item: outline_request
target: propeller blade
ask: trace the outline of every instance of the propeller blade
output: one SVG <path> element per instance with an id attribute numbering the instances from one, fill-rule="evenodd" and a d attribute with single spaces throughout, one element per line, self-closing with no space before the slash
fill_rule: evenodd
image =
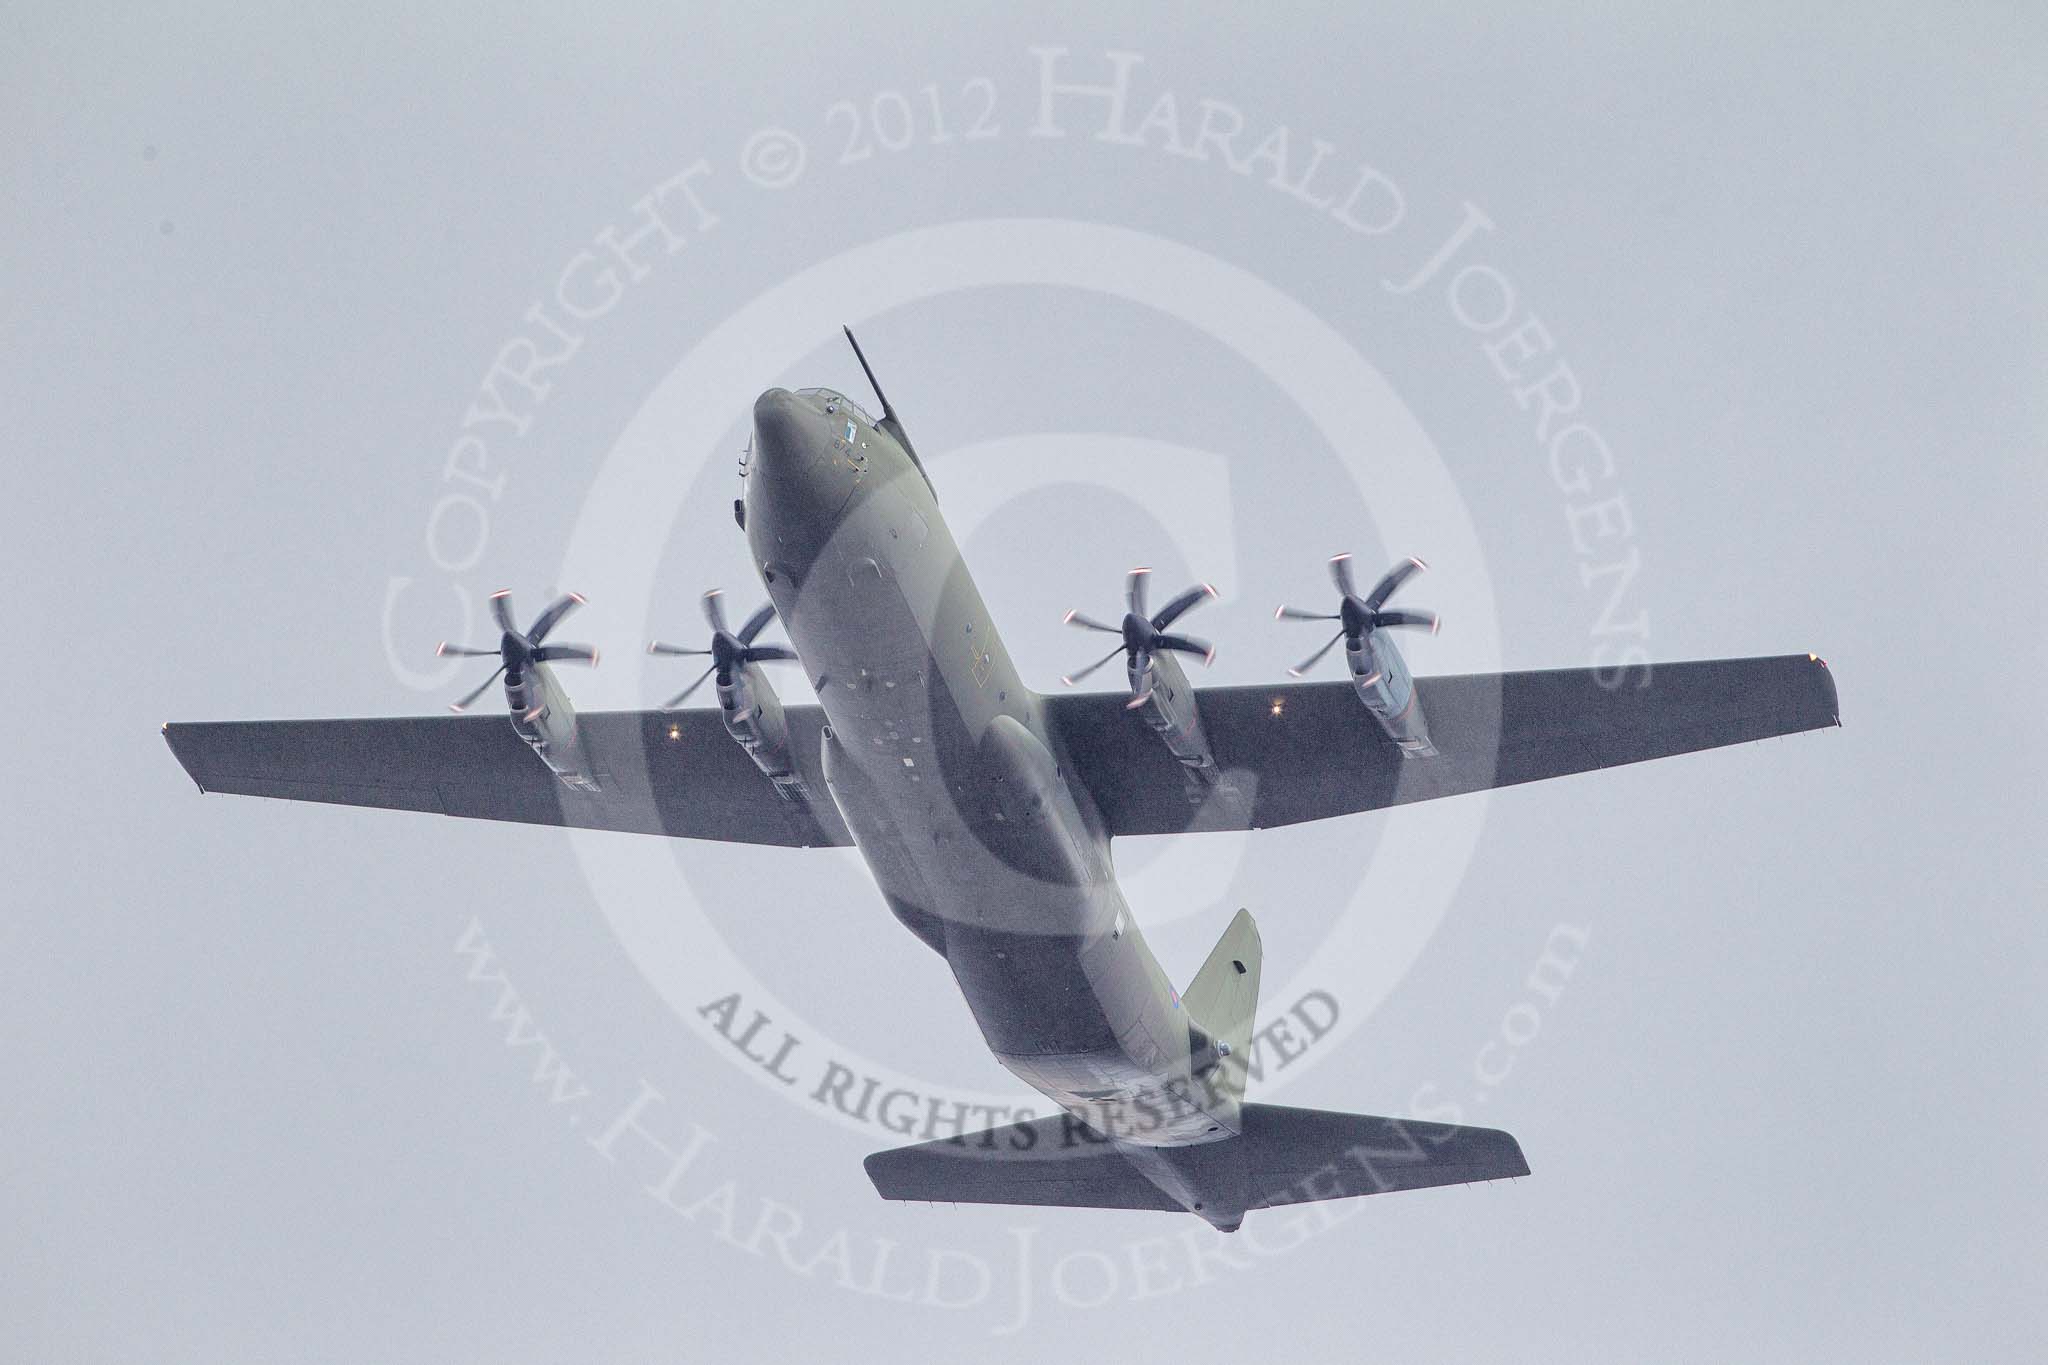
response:
<path id="1" fill-rule="evenodd" d="M 598 652 L 591 647 L 579 645 L 547 645 L 536 648 L 530 657 L 536 662 L 543 663 L 561 661 L 582 662 L 597 665 L 599 657 Z"/>
<path id="2" fill-rule="evenodd" d="M 451 704 L 451 710 L 461 712 L 474 702 L 497 681 L 500 675 L 504 673 L 505 667 L 501 664 L 482 684 L 458 701 Z"/>
<path id="3" fill-rule="evenodd" d="M 753 641 L 775 616 L 775 609 L 772 602 L 763 605 L 743 624 L 736 636 L 741 643 L 750 645 Z"/>
<path id="4" fill-rule="evenodd" d="M 1099 632 L 1122 635 L 1119 627 L 1109 625 L 1076 610 L 1067 612 L 1063 619 L 1064 623 Z"/>
<path id="5" fill-rule="evenodd" d="M 1203 657 L 1205 666 L 1213 662 L 1215 648 L 1209 642 L 1193 637 L 1175 634 L 1159 634 L 1153 638 L 1152 647 L 1167 649 Z"/>
<path id="6" fill-rule="evenodd" d="M 1433 611 L 1396 609 L 1375 612 L 1371 620 L 1372 628 L 1393 627 L 1416 627 L 1429 629 L 1434 634 L 1440 627 L 1440 617 Z"/>
<path id="7" fill-rule="evenodd" d="M 1109 662 L 1123 653 L 1123 649 L 1120 645 L 1106 655 L 1075 673 L 1063 676 L 1061 680 L 1066 686 L 1074 686 Z"/>
<path id="8" fill-rule="evenodd" d="M 1324 658 L 1337 643 L 1345 637 L 1341 630 L 1322 647 L 1299 665 L 1288 669 L 1291 675 L 1297 677 L 1303 676 Z"/>
<path id="9" fill-rule="evenodd" d="M 1341 615 L 1334 613 L 1319 613 L 1283 605 L 1276 610 L 1275 619 L 1282 619 L 1312 621 L 1332 621 L 1341 619 Z"/>
<path id="10" fill-rule="evenodd" d="M 1151 572 L 1149 567 L 1139 566 L 1130 570 L 1127 579 L 1127 601 L 1130 612 L 1141 617 L 1146 617 L 1145 606 L 1149 576 Z"/>
<path id="11" fill-rule="evenodd" d="M 699 656 L 710 657 L 711 650 L 680 647 L 653 640 L 648 647 L 648 652 L 653 655 L 668 656 Z"/>
<path id="12" fill-rule="evenodd" d="M 1142 691 L 1133 695 L 1123 706 L 1128 710 L 1135 710 L 1146 704 L 1152 698 L 1152 689 L 1148 686 Z"/>
<path id="13" fill-rule="evenodd" d="M 673 709 L 679 706 L 701 686 L 717 670 L 715 665 L 709 668 L 687 687 L 664 703 L 661 709 Z"/>
<path id="14" fill-rule="evenodd" d="M 1412 576 L 1426 567 L 1423 561 L 1411 556 L 1390 570 L 1377 583 L 1365 602 L 1369 610 L 1376 611 Z"/>
<path id="15" fill-rule="evenodd" d="M 516 626 L 512 615 L 510 601 L 510 589 L 501 589 L 490 596 L 491 608 L 494 618 L 503 632 L 516 633 Z"/>
<path id="16" fill-rule="evenodd" d="M 798 661 L 799 657 L 793 649 L 785 645 L 771 644 L 751 647 L 743 651 L 739 657 L 742 662 L 783 661 Z"/>
<path id="17" fill-rule="evenodd" d="M 1189 588 L 1172 599 L 1151 621 L 1155 629 L 1165 630 L 1189 610 L 1207 599 L 1217 596 L 1217 591 L 1211 584 L 1203 583 Z"/>
<path id="18" fill-rule="evenodd" d="M 1346 597 L 1357 596 L 1351 569 L 1351 555 L 1347 552 L 1332 557 L 1329 563 L 1333 581 L 1339 592 Z"/>
<path id="19" fill-rule="evenodd" d="M 722 590 L 714 589 L 703 594 L 702 605 L 705 616 L 715 632 L 724 633 L 728 631 L 722 605 Z"/>
<path id="20" fill-rule="evenodd" d="M 585 603 L 585 599 L 578 593 L 568 593 L 551 603 L 536 619 L 527 633 L 528 638 L 536 644 L 540 643 L 568 612 Z"/>
<path id="21" fill-rule="evenodd" d="M 444 641 L 437 646 L 436 657 L 496 657 L 501 652 L 497 649 L 484 649 L 459 645 L 454 645 Z"/>

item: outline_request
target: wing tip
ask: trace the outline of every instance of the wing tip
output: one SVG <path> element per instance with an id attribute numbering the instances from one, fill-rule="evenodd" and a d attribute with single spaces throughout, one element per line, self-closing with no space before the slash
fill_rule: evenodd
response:
<path id="1" fill-rule="evenodd" d="M 1806 656 L 1808 664 L 1817 670 L 1823 691 L 1831 727 L 1840 729 L 1842 724 L 1837 683 L 1833 671 L 1825 659 L 1816 652 L 1809 651 Z"/>
<path id="2" fill-rule="evenodd" d="M 196 755 L 190 752 L 183 742 L 189 727 L 185 724 L 167 721 L 160 726 L 160 733 L 173 754 L 199 792 L 205 795 L 209 792 L 194 762 Z"/>

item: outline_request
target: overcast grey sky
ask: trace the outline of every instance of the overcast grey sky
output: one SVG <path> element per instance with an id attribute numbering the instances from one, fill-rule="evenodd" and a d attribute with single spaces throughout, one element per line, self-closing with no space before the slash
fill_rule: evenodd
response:
<path id="1" fill-rule="evenodd" d="M 899 1354 L 1042 1359 L 1051 1337 L 1094 1358 L 1513 1360 L 2039 1359 L 2045 1138 L 2038 592 L 2044 564 L 2043 19 L 2031 6 L 1841 6 L 1792 22 L 1767 7 L 1522 6 L 1514 19 L 1291 16 L 1215 6 L 921 19 L 903 7 L 673 6 L 512 20 L 498 7 L 253 9 L 16 8 L 0 19 L 8 592 L 17 651 L 0 985 L 7 1137 L 0 1175 L 0 1355 L 19 1360 L 780 1360 Z M 1320 990 L 1344 1022 L 1254 1089 L 1269 1101 L 1497 1124 L 1522 1140 L 1531 1179 L 1355 1202 L 1334 1227 L 1258 1213 L 1224 1250 L 1192 1218 L 883 1204 L 858 1161 L 903 1139 L 762 1078 L 695 1013 L 715 979 L 806 1021 L 798 1057 L 945 1093 L 1029 1098 L 988 1058 L 944 969 L 893 922 L 849 854 L 639 845 L 420 817 L 197 796 L 156 733 L 165 719 L 433 712 L 481 674 L 431 678 L 435 640 L 466 631 L 457 593 L 588 591 L 573 630 L 613 656 L 569 683 L 587 706 L 646 706 L 681 684 L 633 658 L 646 636 L 689 631 L 703 587 L 758 598 L 729 510 L 741 415 L 768 383 L 860 384 L 832 329 L 848 296 L 873 315 L 862 331 L 1025 676 L 1044 688 L 1086 656 L 1059 613 L 1108 608 L 1130 563 L 1217 580 L 1215 682 L 1270 680 L 1317 642 L 1269 620 L 1274 601 L 1317 594 L 1329 552 L 1432 560 L 1407 600 L 1446 611 L 1444 635 L 1411 645 L 1416 671 L 1586 665 L 1631 642 L 1660 659 L 1818 650 L 1837 671 L 1844 729 L 1516 790 L 1423 816 L 1119 846 L 1136 913 L 1174 977 L 1190 976 L 1237 904 L 1260 916 L 1272 1018 Z M 707 359 L 693 348 L 801 272 L 918 229 L 944 229 L 920 257 L 781 299 L 769 312 L 795 342 Z M 668 414 L 659 394 L 719 434 L 676 453 L 672 480 L 624 487 L 609 453 Z M 1550 451 L 1533 382 L 1559 363 L 1613 465 Z M 967 231 L 985 220 L 1068 220 L 1103 245 L 1023 279 L 1043 225 Z M 651 556 L 607 545 L 606 500 L 675 511 Z M 543 1034 L 586 1097 L 559 1104 L 507 1029 Z M 707 1135 L 666 1206 L 645 1191 L 667 1167 L 624 1114 L 676 1148 Z M 1319 406 L 1295 390 L 1335 339 L 1358 363 Z M 1473 212 L 1486 220 L 1426 284 L 1401 288 Z M 1109 84 L 1123 61 L 1127 104 L 1044 86 Z M 631 235 L 650 194 L 671 235 Z M 1302 308 L 1323 332 L 1258 330 Z M 1530 984 L 1546 945 L 1571 963 Z"/>

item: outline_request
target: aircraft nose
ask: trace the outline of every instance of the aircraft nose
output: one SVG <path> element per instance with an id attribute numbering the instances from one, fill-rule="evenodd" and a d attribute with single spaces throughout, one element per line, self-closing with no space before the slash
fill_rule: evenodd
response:
<path id="1" fill-rule="evenodd" d="M 750 538 L 757 529 L 777 545 L 777 558 L 793 571 L 817 552 L 830 536 L 858 478 L 851 466 L 833 456 L 831 423 L 812 404 L 783 388 L 771 388 L 760 394 L 753 407 L 753 446 L 748 469 L 748 522 Z"/>
<path id="2" fill-rule="evenodd" d="M 778 457 L 786 461 L 802 448 L 805 410 L 800 400 L 787 389 L 776 387 L 764 391 L 756 400 L 752 411 L 756 454 L 767 462 L 774 462 Z"/>

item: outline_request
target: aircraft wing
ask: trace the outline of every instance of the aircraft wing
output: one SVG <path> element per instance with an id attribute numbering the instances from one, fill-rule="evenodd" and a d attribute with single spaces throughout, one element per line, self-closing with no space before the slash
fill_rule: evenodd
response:
<path id="1" fill-rule="evenodd" d="M 1674 663 L 1627 671 L 1620 687 L 1605 686 L 1593 670 L 1576 669 L 1420 678 L 1414 680 L 1437 756 L 1413 759 L 1397 749 L 1358 700 L 1349 682 L 1197 689 L 1200 715 L 1227 788 L 1197 808 L 1189 803 L 1179 764 L 1138 716 L 1126 710 L 1124 692 L 1046 696 L 1047 717 L 1071 767 L 1092 794 L 1113 836 L 1271 827 L 1517 784 L 1840 724 L 1836 688 L 1824 662 L 1804 655 Z"/>
<path id="2" fill-rule="evenodd" d="M 579 713 L 579 735 L 603 790 L 589 795 L 566 787 L 524 743 L 503 714 L 328 720 L 173 723 L 163 729 L 170 747 L 201 790 L 532 823 L 780 846 L 851 845 L 817 767 L 822 713 L 816 706 L 786 708 L 790 737 L 810 799 L 784 797 L 726 731 L 716 709 Z"/>

